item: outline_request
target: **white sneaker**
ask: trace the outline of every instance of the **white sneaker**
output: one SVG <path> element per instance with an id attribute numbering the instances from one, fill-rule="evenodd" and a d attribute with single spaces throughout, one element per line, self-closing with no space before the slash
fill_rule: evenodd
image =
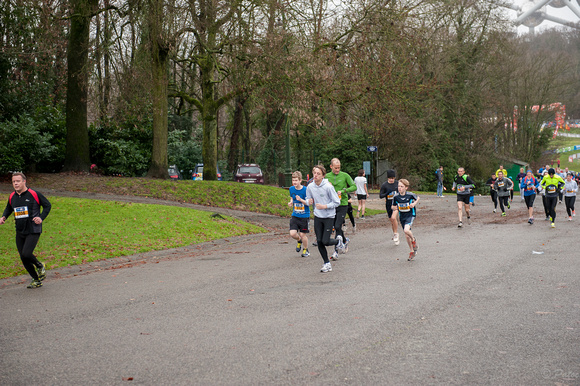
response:
<path id="1" fill-rule="evenodd" d="M 341 251 L 342 254 L 346 254 L 348 251 L 348 245 L 350 241 L 349 237 L 348 239 L 347 237 L 345 243 L 344 241 L 344 246 L 342 250 Z"/>
<path id="2" fill-rule="evenodd" d="M 345 245 L 343 241 L 343 240 L 342 236 L 338 235 L 336 237 L 337 241 L 338 239 L 338 244 L 336 245 L 335 250 L 339 251 L 342 253 L 344 253 Z"/>
<path id="3" fill-rule="evenodd" d="M 334 261 L 338 260 L 338 252 L 335 250 L 332 255 L 331 254 L 330 260 L 334 260 Z"/>
<path id="4" fill-rule="evenodd" d="M 398 233 L 394 233 L 393 238 L 393 242 L 394 240 L 395 245 L 399 245 L 400 241 L 399 242 L 399 237 Z"/>
<path id="5" fill-rule="evenodd" d="M 332 271 L 332 268 L 330 262 L 329 263 L 325 263 L 322 267 L 320 271 L 321 272 L 325 273 L 328 272 Z"/>

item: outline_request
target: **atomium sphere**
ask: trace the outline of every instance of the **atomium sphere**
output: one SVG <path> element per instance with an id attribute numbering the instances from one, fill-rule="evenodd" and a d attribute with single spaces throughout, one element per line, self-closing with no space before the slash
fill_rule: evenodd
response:
<path id="1" fill-rule="evenodd" d="M 537 11 L 533 13 L 523 21 L 523 25 L 529 28 L 535 27 L 541 24 L 544 20 L 541 11 Z M 521 6 L 521 11 L 518 16 L 528 11 L 536 6 L 534 2 L 530 0 L 525 3 Z"/>
<path id="2" fill-rule="evenodd" d="M 565 6 L 566 6 L 566 2 L 563 0 L 554 0 L 550 3 L 549 4 L 550 6 L 556 8 L 561 8 Z"/>

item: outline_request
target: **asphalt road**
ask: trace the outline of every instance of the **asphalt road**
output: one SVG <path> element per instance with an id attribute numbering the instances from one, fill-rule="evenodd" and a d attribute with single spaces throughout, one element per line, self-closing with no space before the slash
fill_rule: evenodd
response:
<path id="1" fill-rule="evenodd" d="M 393 244 L 382 214 L 359 224 L 360 230 L 352 236 L 350 251 L 333 264 L 333 272 L 319 273 L 322 261 L 316 248 L 311 248 L 311 258 L 300 258 L 283 227 L 263 236 L 245 237 L 103 263 L 50 271 L 42 289 L 28 290 L 19 278 L 0 281 L 0 385 L 144 384 L 163 385 L 353 384 L 358 385 L 488 384 L 493 385 L 580 385 L 580 254 L 577 248 L 580 218 L 564 222 L 564 208 L 559 205 L 556 230 L 540 219 L 532 227 L 526 223 L 523 204 L 516 200 L 506 219 L 492 214 L 488 199 L 478 198 L 471 225 L 458 230 L 454 197 L 442 199 L 424 196 L 414 228 L 420 250 L 414 262 L 407 262 L 408 246 Z"/>

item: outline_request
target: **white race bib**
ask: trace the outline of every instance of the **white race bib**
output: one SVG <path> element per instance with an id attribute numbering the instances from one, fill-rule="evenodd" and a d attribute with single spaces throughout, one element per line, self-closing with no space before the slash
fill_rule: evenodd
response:
<path id="1" fill-rule="evenodd" d="M 27 205 L 22 207 L 20 207 L 14 208 L 15 218 L 16 219 L 20 219 L 27 218 L 29 217 L 29 213 Z"/>

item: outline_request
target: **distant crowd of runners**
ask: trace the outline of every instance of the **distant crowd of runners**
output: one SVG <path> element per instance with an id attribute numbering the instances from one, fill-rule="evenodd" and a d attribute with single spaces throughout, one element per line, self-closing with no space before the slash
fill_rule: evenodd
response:
<path id="1" fill-rule="evenodd" d="M 315 243 L 323 260 L 322 273 L 333 271 L 330 260 L 337 260 L 339 255 L 347 253 L 350 240 L 344 234 L 346 213 L 350 213 L 353 232 L 356 232 L 356 224 L 352 214 L 350 194 L 356 191 L 358 202 L 358 214 L 364 216 L 368 194 L 367 181 L 362 168 L 354 180 L 346 173 L 340 171 L 340 160 L 334 158 L 330 164 L 330 174 L 321 164 L 313 167 L 313 178 L 305 188 L 302 184 L 302 173 L 293 172 L 289 206 L 293 207 L 292 217 L 290 221 L 290 235 L 297 241 L 296 250 L 304 257 L 309 256 L 308 243 L 310 208 L 313 207 L 314 221 Z M 570 222 L 575 215 L 575 202 L 580 174 L 575 175 L 567 170 L 558 170 L 546 166 L 534 174 L 531 169 L 526 171 L 522 168 L 516 178 L 519 187 L 521 200 L 525 202 L 528 212 L 528 224 L 534 224 L 534 204 L 537 194 L 541 195 L 545 215 L 551 227 L 555 229 L 556 205 L 564 201 L 568 218 Z M 393 235 L 392 239 L 396 246 L 400 243 L 398 227 L 400 221 L 409 250 L 408 262 L 414 260 L 418 250 L 416 238 L 411 230 L 416 216 L 416 206 L 420 199 L 416 194 L 409 191 L 410 183 L 405 179 L 396 180 L 396 172 L 388 169 L 386 182 L 381 185 L 379 198 L 386 199 L 386 209 Z M 466 173 L 464 168 L 460 167 L 452 182 L 451 190 L 455 192 L 457 200 L 458 227 L 463 228 L 464 212 L 466 223 L 471 224 L 471 207 L 475 205 L 474 199 L 476 184 Z M 501 216 L 506 216 L 513 200 L 514 182 L 502 165 L 487 181 L 495 214 L 499 203 Z M 436 171 L 437 181 L 437 197 L 443 197 L 443 192 L 447 190 L 444 185 L 443 166 Z M 332 246 L 334 250 L 329 259 L 327 247 Z"/>

